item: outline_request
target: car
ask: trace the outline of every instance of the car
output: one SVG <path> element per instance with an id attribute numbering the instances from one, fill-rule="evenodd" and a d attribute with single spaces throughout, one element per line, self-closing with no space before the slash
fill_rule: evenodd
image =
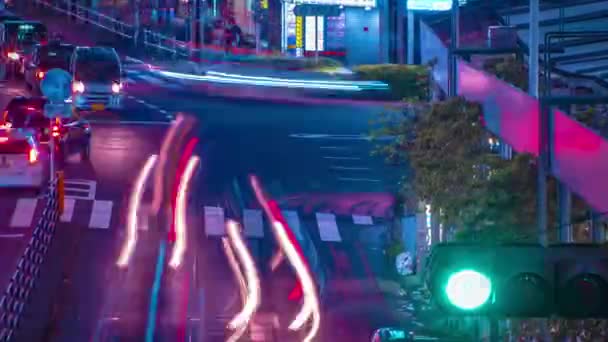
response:
<path id="1" fill-rule="evenodd" d="M 7 105 L 0 119 L 0 124 L 7 129 L 29 129 L 33 131 L 38 141 L 43 145 L 49 145 L 50 139 L 54 139 L 56 158 L 59 163 L 63 163 L 68 155 L 79 153 L 82 160 L 87 161 L 90 157 L 90 151 L 91 129 L 89 122 L 79 116 L 75 111 L 70 118 L 56 119 L 51 127 L 51 120 L 44 115 L 44 108 L 48 100 L 43 97 L 14 97 Z"/>
<path id="2" fill-rule="evenodd" d="M 74 107 L 78 110 L 85 111 L 100 111 L 121 109 L 124 93 L 122 79 L 123 72 L 120 59 L 114 48 L 98 46 L 92 47 L 84 47 L 80 46 L 75 49 L 71 59 L 70 72 L 72 75 L 72 99 Z"/>
<path id="3" fill-rule="evenodd" d="M 43 191 L 47 184 L 50 177 L 49 169 L 48 154 L 44 152 L 32 131 L 25 129 L 0 129 L 0 188 L 29 188 L 34 189 L 38 192 Z"/>
<path id="4" fill-rule="evenodd" d="M 46 72 L 56 68 L 68 71 L 70 67 L 70 59 L 75 47 L 74 45 L 62 43 L 56 40 L 50 42 L 47 44 L 37 44 L 34 48 L 31 59 L 26 65 L 24 77 L 26 85 L 34 95 L 41 96 L 40 83 L 44 77 Z"/>
<path id="5" fill-rule="evenodd" d="M 25 65 L 29 62 L 34 45 L 47 42 L 47 30 L 45 25 L 37 21 L 19 20 L 7 20 L 0 22 L 0 80 L 6 79 L 8 75 L 22 75 L 25 71 Z"/>

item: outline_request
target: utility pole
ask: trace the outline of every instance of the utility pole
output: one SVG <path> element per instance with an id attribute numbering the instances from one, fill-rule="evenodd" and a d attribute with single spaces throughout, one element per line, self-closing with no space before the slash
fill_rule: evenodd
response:
<path id="1" fill-rule="evenodd" d="M 458 86 L 458 71 L 457 67 L 458 61 L 457 55 L 455 51 L 459 46 L 459 38 L 460 34 L 459 23 L 459 0 L 452 0 L 451 19 L 451 37 L 449 59 L 449 69 L 448 67 L 449 75 L 448 82 L 449 86 L 448 97 L 457 96 Z"/>
<path id="2" fill-rule="evenodd" d="M 141 21 L 140 17 L 141 5 L 141 0 L 135 0 L 134 3 L 135 10 L 134 21 L 134 26 L 135 28 L 133 36 L 134 44 L 136 47 L 138 44 L 140 31 L 141 29 Z"/>
<path id="3" fill-rule="evenodd" d="M 201 64 L 204 60 L 204 56 L 205 57 L 204 53 L 205 39 L 204 41 L 205 35 L 205 20 L 207 9 L 207 5 L 206 0 L 199 0 L 199 30 L 200 44 L 199 49 Z"/>
<path id="4" fill-rule="evenodd" d="M 407 64 L 415 64 L 414 56 L 415 56 L 414 52 L 415 46 L 415 18 L 416 18 L 414 10 L 408 10 L 407 13 Z"/>

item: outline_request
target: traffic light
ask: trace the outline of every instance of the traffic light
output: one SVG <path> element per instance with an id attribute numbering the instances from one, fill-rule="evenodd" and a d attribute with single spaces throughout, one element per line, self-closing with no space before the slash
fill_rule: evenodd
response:
<path id="1" fill-rule="evenodd" d="M 597 318 L 608 317 L 608 249 L 599 245 L 556 245 L 548 247 L 532 244 L 517 244 L 493 246 L 482 246 L 470 244 L 442 244 L 435 246 L 429 258 L 426 282 L 436 304 L 445 312 L 458 315 L 491 315 L 495 317 L 545 317 L 553 315 L 571 318 Z"/>

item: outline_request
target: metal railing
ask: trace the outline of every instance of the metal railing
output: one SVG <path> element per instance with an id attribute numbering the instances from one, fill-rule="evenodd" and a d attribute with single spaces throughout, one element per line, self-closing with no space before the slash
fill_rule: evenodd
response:
<path id="1" fill-rule="evenodd" d="M 136 34 L 136 28 L 132 25 L 116 19 L 112 17 L 94 10 L 88 7 L 77 4 L 71 3 L 71 1 L 61 0 L 62 1 L 40 0 L 34 0 L 35 4 L 43 6 L 68 16 L 72 16 L 81 21 L 91 24 L 125 38 L 129 39 L 133 39 Z"/>
<path id="2" fill-rule="evenodd" d="M 45 208 L 20 259 L 5 291 L 0 300 L 0 341 L 4 342 L 15 341 L 21 337 L 21 330 L 36 330 L 30 329 L 23 324 L 27 316 L 35 320 L 39 318 L 27 312 L 29 303 L 35 306 L 40 305 L 33 300 L 35 291 L 39 287 L 39 280 L 48 255 L 54 241 L 57 224 L 60 214 L 58 182 L 52 183 L 46 196 L 47 200 Z"/>
<path id="3" fill-rule="evenodd" d="M 178 40 L 174 37 L 164 35 L 153 31 L 148 29 L 144 29 L 143 33 L 143 42 L 145 47 L 153 49 L 159 52 L 167 52 L 175 58 L 187 58 L 192 55 L 193 51 L 188 43 Z"/>

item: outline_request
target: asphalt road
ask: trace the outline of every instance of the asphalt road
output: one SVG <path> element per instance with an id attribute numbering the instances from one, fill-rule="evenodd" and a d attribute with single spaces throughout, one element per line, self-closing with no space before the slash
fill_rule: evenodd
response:
<path id="1" fill-rule="evenodd" d="M 142 335 L 153 334 L 157 340 L 197 340 L 204 335 L 208 341 L 225 341 L 224 325 L 239 308 L 238 292 L 219 239 L 207 236 L 202 212 L 203 206 L 219 206 L 225 208 L 227 217 L 239 218 L 241 208 L 257 208 L 251 196 L 245 196 L 243 206 L 235 198 L 233 185 L 238 183 L 243 192 L 250 192 L 246 179 L 249 174 L 256 174 L 283 208 L 297 211 L 313 248 L 311 252 L 322 262 L 320 267 L 326 274 L 327 293 L 323 298 L 323 341 L 367 341 L 372 329 L 386 322 L 374 307 L 388 307 L 374 285 L 376 276 L 382 275 L 385 267 L 377 245 L 364 244 L 362 228 L 345 222 L 351 213 L 388 218 L 392 213 L 392 196 L 400 173 L 386 166 L 380 158 L 369 156 L 373 146 L 366 137 L 372 120 L 384 109 L 382 104 L 370 105 L 357 102 L 325 100 L 293 102 L 210 97 L 194 91 L 192 84 L 163 79 L 137 65 L 125 65 L 129 76 L 125 109 L 117 113 L 101 113 L 88 117 L 93 127 L 92 157 L 89 164 L 74 158 L 67 164 L 66 175 L 76 196 L 87 197 L 74 199 L 73 214 L 69 224 L 78 226 L 77 249 L 68 281 L 63 289 L 65 297 L 53 341 L 113 340 L 140 341 Z M 126 270 L 116 267 L 116 258 L 124 241 L 127 204 L 133 181 L 148 156 L 158 152 L 162 137 L 177 112 L 185 112 L 199 119 L 196 154 L 201 157 L 200 176 L 192 192 L 196 194 L 189 207 L 188 254 L 179 272 L 167 268 L 167 255 L 171 249 L 164 233 L 156 231 L 143 210 L 140 223 L 149 229 L 140 233 L 133 260 Z M 288 267 L 275 274 L 262 273 L 266 300 L 262 311 L 279 314 L 283 331 L 299 302 L 286 299 L 296 282 Z M 342 241 L 332 243 L 323 241 L 314 213 L 328 210 L 341 216 L 339 227 Z M 276 248 L 266 223 L 263 239 L 249 239 L 259 269 L 266 268 L 270 254 Z M 18 250 L 19 237 L 6 242 Z M 281 336 L 278 340 L 288 342 L 291 337 Z M 13 95 L 22 90 L 5 90 Z M 352 307 L 338 304 L 361 303 Z M 143 202 L 149 202 L 149 192 Z"/>

